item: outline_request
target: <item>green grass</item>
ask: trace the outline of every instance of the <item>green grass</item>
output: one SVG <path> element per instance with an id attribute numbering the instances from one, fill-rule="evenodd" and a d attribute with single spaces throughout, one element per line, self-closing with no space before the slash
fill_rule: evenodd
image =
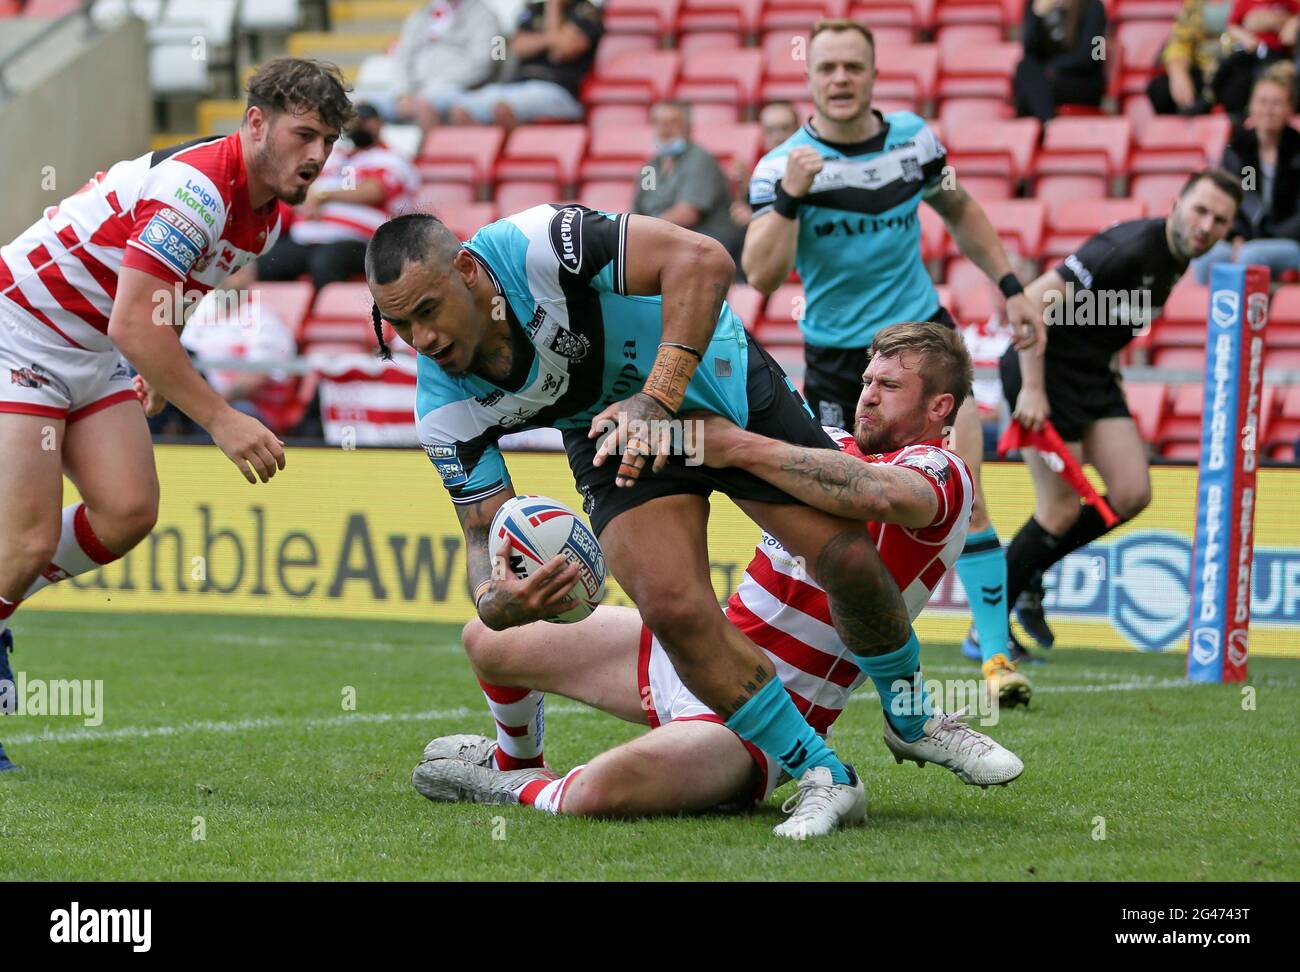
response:
<path id="1" fill-rule="evenodd" d="M 412 790 L 409 774 L 428 738 L 456 731 L 489 731 L 491 724 L 451 626 L 258 618 L 24 613 L 17 619 L 14 667 L 32 678 L 103 679 L 104 725 L 86 729 L 75 717 L 0 717 L 0 739 L 25 770 L 0 776 L 0 880 L 566 880 L 571 879 L 836 880 L 1235 880 L 1300 878 L 1295 755 L 1300 729 L 1300 664 L 1282 659 L 1251 660 L 1256 709 L 1243 710 L 1242 686 L 1182 686 L 1183 657 L 1060 650 L 1030 672 L 1038 691 L 1032 711 L 1005 712 L 992 734 L 1023 756 L 1027 773 L 1011 787 L 981 791 L 934 767 L 896 766 L 880 740 L 878 705 L 857 698 L 836 727 L 835 745 L 864 774 L 870 798 L 869 826 L 800 846 L 771 835 L 786 788 L 752 815 L 615 822 L 558 819 L 519 807 L 434 806 Z M 547 759 L 566 768 L 640 730 L 564 700 L 553 700 L 547 716 Z M 971 678 L 977 672 L 950 646 L 927 646 L 924 656 L 930 678 Z M 356 689 L 356 712 L 341 708 L 345 685 Z M 205 820 L 206 840 L 191 839 L 196 815 Z M 1096 817 L 1105 817 L 1105 840 L 1093 840 Z"/>

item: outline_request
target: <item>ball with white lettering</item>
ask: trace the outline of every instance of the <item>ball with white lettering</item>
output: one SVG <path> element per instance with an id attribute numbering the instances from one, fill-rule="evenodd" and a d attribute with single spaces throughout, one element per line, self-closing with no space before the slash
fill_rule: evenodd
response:
<path id="1" fill-rule="evenodd" d="M 570 595 L 580 599 L 577 606 L 562 614 L 547 620 L 557 623 L 573 623 L 589 616 L 604 597 L 606 572 L 604 556 L 594 533 L 578 515 L 562 503 L 544 496 L 528 495 L 511 498 L 497 512 L 490 527 L 489 552 L 494 561 L 509 537 L 510 542 L 509 565 L 517 577 L 526 578 L 559 554 L 578 567 L 579 578 Z"/>

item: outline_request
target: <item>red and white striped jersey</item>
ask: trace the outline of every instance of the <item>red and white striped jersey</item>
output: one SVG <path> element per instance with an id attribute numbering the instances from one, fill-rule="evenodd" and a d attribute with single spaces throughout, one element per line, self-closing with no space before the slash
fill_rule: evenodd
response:
<path id="1" fill-rule="evenodd" d="M 305 245 L 323 244 L 349 240 L 367 242 L 382 223 L 411 205 L 420 184 L 419 174 L 409 161 L 380 142 L 373 146 L 348 153 L 337 149 L 328 158 L 315 184 L 317 190 L 351 189 L 368 180 L 376 180 L 383 186 L 385 197 L 377 206 L 332 200 L 324 203 L 316 219 L 303 219 L 296 211 L 288 233 L 295 242 Z"/>
<path id="2" fill-rule="evenodd" d="M 240 137 L 237 132 L 172 147 L 113 165 L 45 214 L 11 243 L 0 248 L 0 300 L 8 300 L 26 315 L 52 329 L 72 346 L 95 351 L 112 350 L 107 329 L 120 270 L 129 267 L 145 271 L 186 292 L 207 293 L 230 274 L 269 249 L 278 236 L 285 207 L 277 199 L 254 211 L 250 203 Z"/>
<path id="3" fill-rule="evenodd" d="M 738 588 L 728 602 L 726 612 L 730 621 L 769 655 L 779 677 L 813 728 L 823 733 L 838 716 L 854 689 L 866 678 L 833 628 L 827 596 L 795 558 L 773 537 L 765 532 Z M 920 614 L 942 576 L 958 558 L 965 543 L 974 491 L 969 471 L 962 460 L 935 441 L 918 443 L 887 454 L 864 455 L 848 432 L 826 428 L 843 451 L 871 463 L 886 463 L 915 470 L 935 491 L 939 506 L 933 523 L 917 530 L 894 524 L 866 523 L 884 564 L 895 579 L 913 621 Z"/>

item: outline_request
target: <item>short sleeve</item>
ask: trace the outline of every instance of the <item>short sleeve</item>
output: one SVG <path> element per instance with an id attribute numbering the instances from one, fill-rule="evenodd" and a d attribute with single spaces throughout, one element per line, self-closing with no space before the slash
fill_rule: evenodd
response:
<path id="1" fill-rule="evenodd" d="M 915 470 L 926 479 L 934 491 L 938 500 L 935 518 L 924 529 L 948 526 L 951 520 L 960 513 L 964 505 L 964 481 L 947 453 L 942 449 L 929 445 L 913 447 L 905 450 L 894 460 L 894 465 Z"/>
<path id="2" fill-rule="evenodd" d="M 193 167 L 171 160 L 165 160 L 151 170 L 142 187 L 141 196 L 133 210 L 134 221 L 126 243 L 123 266 L 140 270 L 167 281 L 184 281 L 201 258 L 213 251 L 223 232 L 226 215 L 225 205 L 215 185 L 209 177 Z"/>
<path id="3" fill-rule="evenodd" d="M 1090 289 L 1097 286 L 1111 257 L 1115 254 L 1118 247 L 1102 233 L 1090 238 L 1074 252 L 1068 255 L 1055 269 L 1065 282 L 1076 284 L 1083 288 Z"/>
<path id="4" fill-rule="evenodd" d="M 748 192 L 748 201 L 755 217 L 770 209 L 776 198 L 776 186 L 783 176 L 788 154 L 772 158 L 765 157 L 758 163 L 750 180 Z"/>
<path id="5" fill-rule="evenodd" d="M 498 428 L 484 428 L 473 406 L 473 395 L 453 378 L 445 374 L 432 362 L 422 358 L 417 365 L 416 421 L 419 441 L 454 503 L 463 504 L 478 502 L 504 489 L 510 481 L 503 457 L 496 443 L 502 431 Z"/>
<path id="6" fill-rule="evenodd" d="M 548 251 L 554 258 L 560 276 L 571 275 L 579 283 L 588 284 L 598 290 L 622 295 L 627 292 L 624 266 L 627 242 L 627 214 L 610 214 L 580 206 L 568 206 L 557 209 L 546 226 L 550 246 Z"/>
<path id="7" fill-rule="evenodd" d="M 925 191 L 931 191 L 939 188 L 947 165 L 947 156 L 945 148 L 928 124 L 923 124 L 915 137 L 918 154 L 917 159 L 920 164 Z"/>

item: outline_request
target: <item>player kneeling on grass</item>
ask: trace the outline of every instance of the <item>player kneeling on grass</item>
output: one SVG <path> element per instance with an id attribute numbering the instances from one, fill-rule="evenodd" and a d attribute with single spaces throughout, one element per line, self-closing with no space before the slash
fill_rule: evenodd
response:
<path id="1" fill-rule="evenodd" d="M 464 628 L 465 647 L 498 727 L 497 740 L 467 734 L 432 740 L 413 776 L 414 785 L 431 800 L 527 804 L 549 812 L 588 816 L 625 816 L 696 811 L 765 799 L 782 781 L 779 761 L 738 737 L 682 683 L 667 655 L 635 609 L 605 606 L 571 627 L 539 623 L 497 632 L 476 619 Z M 955 332 L 933 324 L 906 323 L 886 328 L 875 338 L 852 434 L 833 431 L 841 452 L 801 447 L 748 432 L 715 415 L 700 418 L 704 463 L 715 468 L 739 467 L 828 513 L 864 521 L 914 620 L 965 543 L 973 494 L 970 474 L 962 460 L 941 446 L 944 429 L 971 386 L 971 361 Z M 828 597 L 772 535 L 764 535 L 725 616 L 766 653 L 799 710 L 819 733 L 826 733 L 858 685 L 871 677 L 885 710 L 884 741 L 896 758 L 944 765 L 966 782 L 983 786 L 1009 783 L 1024 770 L 1020 759 L 994 741 L 931 707 L 922 685 L 917 638 L 864 672 L 834 630 Z M 558 693 L 653 730 L 558 777 L 543 764 L 543 701 L 545 692 Z M 501 564 L 501 572 L 519 600 L 552 617 L 573 585 L 554 570 L 519 581 Z"/>

